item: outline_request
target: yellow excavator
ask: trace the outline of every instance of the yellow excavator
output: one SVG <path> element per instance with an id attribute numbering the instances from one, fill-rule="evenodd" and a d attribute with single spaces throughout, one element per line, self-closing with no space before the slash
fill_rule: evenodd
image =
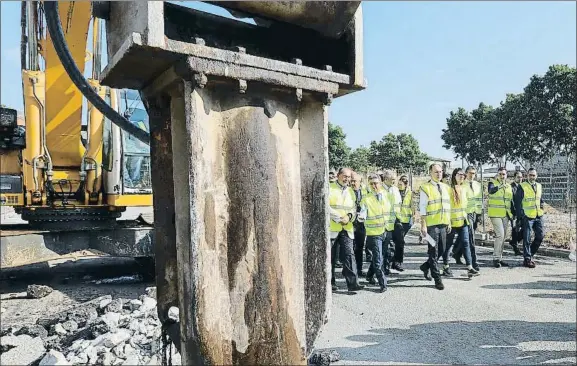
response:
<path id="1" fill-rule="evenodd" d="M 282 364 L 305 365 L 321 329 L 330 316 L 330 272 L 327 131 L 329 106 L 334 98 L 364 89 L 362 10 L 358 1 L 326 2 L 283 1 L 214 2 L 238 17 L 254 18 L 254 25 L 217 16 L 169 2 L 149 1 L 45 2 L 26 3 L 27 62 L 23 74 L 26 113 L 25 149 L 22 135 L 12 124 L 13 111 L 2 112 L 2 120 L 13 130 L 5 159 L 12 159 L 13 172 L 1 171 L 15 179 L 12 201 L 26 220 L 46 223 L 52 220 L 113 220 L 126 206 L 150 204 L 148 187 L 154 187 L 154 249 L 157 292 L 157 310 L 164 332 L 180 349 L 183 364 Z M 108 64 L 100 76 L 96 67 L 90 80 L 84 79 L 86 41 L 92 12 L 95 17 L 106 21 Z M 95 243 L 102 245 L 126 242 L 118 230 L 99 235 L 88 232 Z M 117 92 L 101 86 L 97 80 L 112 88 L 137 89 L 150 116 L 150 132 L 147 128 L 145 113 L 130 102 L 139 99 L 129 91 Z M 91 104 L 84 143 L 81 138 L 81 93 Z M 146 171 L 147 145 L 151 145 L 151 186 L 141 176 Z M 143 247 L 145 233 L 133 231 L 135 247 Z M 42 8 L 52 41 L 42 31 Z M 93 34 L 99 34 L 98 20 L 93 20 Z M 91 57 L 99 54 L 98 38 Z M 41 67 L 38 56 L 42 55 L 45 65 Z"/>
<path id="2" fill-rule="evenodd" d="M 129 206 L 152 206 L 149 146 L 112 123 L 97 109 L 84 99 L 83 95 L 70 79 L 57 55 L 51 38 L 44 24 L 43 1 L 23 1 L 21 10 L 22 38 L 21 56 L 25 127 L 16 125 L 16 111 L 3 107 L 0 131 L 0 205 L 13 206 L 16 212 L 33 227 L 47 229 L 62 227 L 83 228 L 106 227 L 114 223 Z M 69 1 L 60 3 L 59 12 L 65 37 L 73 59 L 83 73 L 88 64 L 92 65 L 92 74 L 88 81 L 91 87 L 116 111 L 124 116 L 137 127 L 148 132 L 148 116 L 137 92 L 127 89 L 117 90 L 99 85 L 99 80 L 103 56 L 103 21 L 92 16 L 92 2 Z M 91 52 L 87 46 L 90 27 L 92 35 Z"/>

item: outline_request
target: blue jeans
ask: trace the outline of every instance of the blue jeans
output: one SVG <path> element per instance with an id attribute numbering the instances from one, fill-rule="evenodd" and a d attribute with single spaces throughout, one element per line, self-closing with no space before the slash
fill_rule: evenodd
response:
<path id="1" fill-rule="evenodd" d="M 368 249 L 371 253 L 372 257 L 372 261 L 367 274 L 367 279 L 375 275 L 380 286 L 385 288 L 386 284 L 386 278 L 383 271 L 383 250 L 387 250 L 383 246 L 383 239 L 386 234 L 382 234 L 384 235 L 367 236 L 366 240 L 366 244 Z"/>
<path id="2" fill-rule="evenodd" d="M 451 249 L 453 245 L 455 236 L 457 236 L 457 241 L 454 247 L 458 247 L 462 252 L 467 266 L 477 262 L 476 257 L 476 253 L 473 246 L 472 249 L 470 243 L 469 226 L 465 224 L 464 226 L 455 228 L 454 226 L 451 231 L 447 236 L 447 244 L 444 253 L 442 253 L 443 259 L 443 263 L 448 266 L 449 262 L 449 256 Z"/>
<path id="3" fill-rule="evenodd" d="M 523 241 L 523 255 L 525 260 L 530 260 L 537 252 L 543 240 L 544 236 L 543 221 L 543 216 L 532 219 L 525 217 L 524 216 L 523 223 L 524 236 Z M 531 234 L 531 230 L 534 230 L 535 234 L 534 239 L 532 243 L 530 243 Z"/>

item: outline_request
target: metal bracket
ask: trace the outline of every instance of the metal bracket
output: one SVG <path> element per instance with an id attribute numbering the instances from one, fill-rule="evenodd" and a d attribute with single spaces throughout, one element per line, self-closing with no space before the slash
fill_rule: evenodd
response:
<path id="1" fill-rule="evenodd" d="M 247 89 L 247 81 L 242 79 L 240 79 L 238 80 L 239 86 L 239 93 L 241 94 L 245 94 Z"/>
<path id="2" fill-rule="evenodd" d="M 195 84 L 201 89 L 205 87 L 207 83 L 208 79 L 206 74 L 204 73 L 195 73 L 193 77 L 194 79 Z"/>

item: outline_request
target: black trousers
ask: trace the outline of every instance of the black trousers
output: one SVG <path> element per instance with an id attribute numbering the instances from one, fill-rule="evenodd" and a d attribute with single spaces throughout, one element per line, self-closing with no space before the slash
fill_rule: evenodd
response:
<path id="1" fill-rule="evenodd" d="M 438 260 L 440 256 L 444 253 L 447 241 L 447 225 L 436 225 L 427 227 L 427 233 L 435 240 L 436 244 L 434 247 L 428 244 L 428 257 L 427 261 L 420 267 L 424 270 L 426 269 L 430 270 L 431 276 L 436 280 L 440 280 L 440 272 L 438 266 Z"/>
<path id="2" fill-rule="evenodd" d="M 335 273 L 336 269 L 336 260 L 338 256 L 342 265 L 342 273 L 346 281 L 348 289 L 358 286 L 358 279 L 356 271 L 356 263 L 354 255 L 353 243 L 353 239 L 350 238 L 345 230 L 342 230 L 335 239 L 331 239 L 331 264 L 332 274 L 331 283 L 334 284 L 336 283 Z M 337 247 L 339 252 L 337 254 Z"/>
<path id="3" fill-rule="evenodd" d="M 398 220 L 395 224 L 394 230 L 392 235 L 392 239 L 395 245 L 394 250 L 393 262 L 399 263 L 403 263 L 404 258 L 405 240 L 406 235 L 410 229 L 411 225 L 408 223 L 400 223 Z"/>
<path id="4" fill-rule="evenodd" d="M 515 248 L 519 243 L 523 243 L 524 233 L 524 229 L 523 220 L 518 218 L 513 219 L 515 220 L 511 220 L 511 236 L 510 245 Z"/>
<path id="5" fill-rule="evenodd" d="M 362 271 L 363 263 L 363 252 L 369 249 L 365 247 L 366 231 L 364 223 L 360 223 L 355 223 L 354 242 L 354 252 L 356 264 L 357 274 L 360 275 Z"/>

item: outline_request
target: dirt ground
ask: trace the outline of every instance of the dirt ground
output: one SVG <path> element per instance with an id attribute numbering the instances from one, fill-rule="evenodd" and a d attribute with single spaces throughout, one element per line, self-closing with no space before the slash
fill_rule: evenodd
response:
<path id="1" fill-rule="evenodd" d="M 13 326 L 19 327 L 35 323 L 39 317 L 55 313 L 81 303 L 106 295 L 110 295 L 114 298 L 121 297 L 127 299 L 136 299 L 145 292 L 146 287 L 154 286 L 154 282 L 144 282 L 139 276 L 133 274 L 123 277 L 117 278 L 115 283 L 107 283 L 107 278 L 100 278 L 90 277 L 76 278 L 68 276 L 60 276 L 47 281 L 36 279 L 32 282 L 28 281 L 0 281 L 0 305 L 2 312 L 0 318 L 2 328 Z M 39 299 L 26 299 L 26 286 L 33 283 L 51 286 L 55 290 L 47 296 Z"/>

